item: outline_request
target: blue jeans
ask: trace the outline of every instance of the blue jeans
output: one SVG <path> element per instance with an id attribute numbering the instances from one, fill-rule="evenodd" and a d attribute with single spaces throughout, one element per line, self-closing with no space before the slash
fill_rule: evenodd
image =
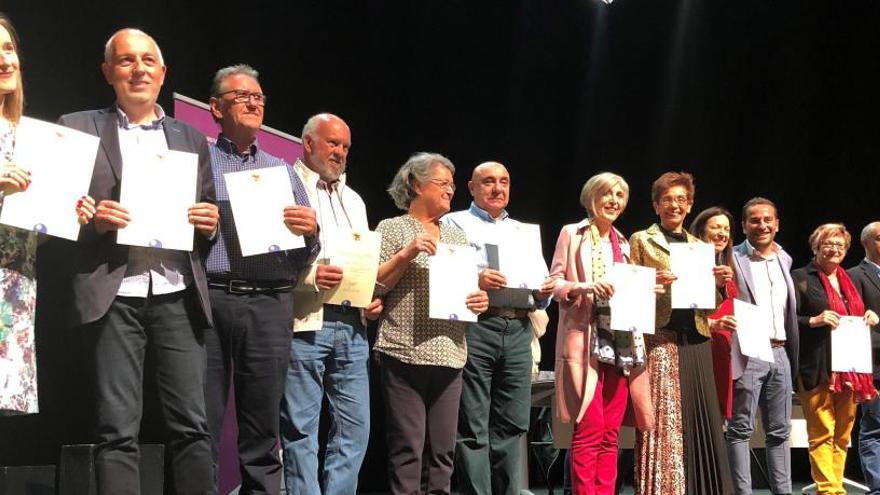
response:
<path id="1" fill-rule="evenodd" d="M 365 329 L 356 310 L 349 310 L 341 316 L 326 310 L 322 329 L 314 332 L 298 332 L 292 337 L 286 385 L 281 407 L 281 435 L 284 452 L 284 476 L 288 494 L 356 494 L 359 471 L 368 445 L 370 407 L 368 369 L 369 348 Z M 325 394 L 329 404 L 330 425 L 321 483 L 318 478 L 318 434 L 322 403 Z"/>
<path id="2" fill-rule="evenodd" d="M 791 480 L 790 442 L 789 437 L 791 424 L 792 386 L 789 362 L 784 347 L 775 347 L 773 351 L 775 363 L 767 363 L 753 358 L 749 359 L 741 377 L 734 381 L 732 416 L 728 422 L 726 439 L 735 495 L 750 495 L 752 491 L 749 442 L 753 433 L 756 413 L 760 408 L 765 432 L 766 458 L 771 493 L 792 493 Z"/>
<path id="3" fill-rule="evenodd" d="M 859 453 L 861 458 L 862 470 L 869 489 L 868 495 L 880 495 L 880 397 L 862 404 L 859 441 Z"/>

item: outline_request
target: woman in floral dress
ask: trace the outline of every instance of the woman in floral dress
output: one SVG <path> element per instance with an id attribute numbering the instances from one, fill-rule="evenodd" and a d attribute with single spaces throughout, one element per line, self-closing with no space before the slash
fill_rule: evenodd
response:
<path id="1" fill-rule="evenodd" d="M 36 298 L 35 264 L 37 241 L 37 233 L 0 225 L 0 415 L 38 413 L 36 358 L 34 342 L 34 329 Z M 22 115 L 24 97 L 18 55 L 18 38 L 12 22 L 0 12 L 0 165 L 0 210 L 6 196 L 27 190 L 31 182 L 29 172 L 13 163 L 16 127 Z M 84 197 L 77 205 L 77 212 L 81 223 L 89 219 L 94 211 L 91 200 Z"/>

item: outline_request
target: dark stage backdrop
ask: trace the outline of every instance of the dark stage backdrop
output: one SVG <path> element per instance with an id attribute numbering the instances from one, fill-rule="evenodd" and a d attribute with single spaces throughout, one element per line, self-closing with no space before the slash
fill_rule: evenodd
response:
<path id="1" fill-rule="evenodd" d="M 473 165 L 490 158 L 507 164 L 513 177 L 511 213 L 521 220 L 542 223 L 548 259 L 560 226 L 584 216 L 577 200 L 581 184 L 593 173 L 607 169 L 620 173 L 631 183 L 631 201 L 618 226 L 627 234 L 646 227 L 655 219 L 649 201 L 650 184 L 659 173 L 671 169 L 692 171 L 698 183 L 694 213 L 715 203 L 729 207 L 739 219 L 739 206 L 754 194 L 769 197 L 779 204 L 782 230 L 778 238 L 801 266 L 810 258 L 806 240 L 812 228 L 825 221 L 844 221 L 856 236 L 865 223 L 880 216 L 876 191 L 880 156 L 877 117 L 880 112 L 880 4 L 873 1 L 779 1 L 616 0 L 610 7 L 594 0 L 426 1 L 78 2 L 4 1 L 0 8 L 12 17 L 21 35 L 28 115 L 51 120 L 66 112 L 109 105 L 113 97 L 99 70 L 104 42 L 115 29 L 128 25 L 143 28 L 158 40 L 169 68 L 161 103 L 170 110 L 172 90 L 204 100 L 216 68 L 244 61 L 262 72 L 261 84 L 269 96 L 265 123 L 297 136 L 307 116 L 323 110 L 337 113 L 350 123 L 354 143 L 349 160 L 350 182 L 366 199 L 372 224 L 397 213 L 384 191 L 395 169 L 414 151 L 438 151 L 458 165 L 456 209 L 468 206 L 466 180 Z M 42 414 L 0 421 L 0 464 L 54 463 L 58 442 L 86 441 L 90 415 L 78 336 L 64 325 L 65 244 L 54 241 L 41 248 L 38 336 Z M 383 487 L 382 409 L 375 395 L 373 442 L 363 476 L 364 489 Z M 553 330 L 545 337 L 545 368 L 552 367 Z M 854 264 L 862 254 L 856 246 L 847 261 Z"/>

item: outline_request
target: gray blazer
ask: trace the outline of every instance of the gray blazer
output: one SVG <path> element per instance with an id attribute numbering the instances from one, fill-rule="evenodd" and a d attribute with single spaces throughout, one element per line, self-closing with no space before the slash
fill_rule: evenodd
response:
<path id="1" fill-rule="evenodd" d="M 797 374 L 799 354 L 799 334 L 797 316 L 796 292 L 790 273 L 793 259 L 780 247 L 777 256 L 786 282 L 788 293 L 785 315 L 786 343 L 785 348 L 789 359 L 793 385 Z M 733 260 L 737 275 L 738 299 L 755 304 L 754 287 L 748 255 L 748 248 L 745 241 L 733 248 Z M 738 338 L 733 338 L 731 348 L 731 356 L 733 379 L 739 378 L 746 366 L 749 358 L 741 354 L 739 347 Z"/>
<path id="2" fill-rule="evenodd" d="M 106 314 L 120 287 L 126 270 L 129 248 L 116 243 L 116 232 L 99 235 L 95 229 L 93 221 L 81 228 L 73 259 L 73 285 L 74 295 L 69 317 L 72 325 L 77 326 L 96 321 Z M 118 117 L 115 105 L 105 109 L 73 113 L 62 116 L 57 123 L 100 137 L 100 144 L 97 154 L 89 193 L 97 202 L 107 199 L 119 201 L 122 160 L 118 137 Z M 215 203 L 215 193 L 206 138 L 188 125 L 166 116 L 164 122 L 164 129 L 169 149 L 197 153 L 199 160 L 195 202 L 206 202 Z M 212 325 L 205 269 L 205 262 L 211 242 L 196 231 L 194 235 L 194 249 L 189 256 L 198 301 L 200 305 L 199 311 L 193 315 L 193 325 L 206 327 Z"/>

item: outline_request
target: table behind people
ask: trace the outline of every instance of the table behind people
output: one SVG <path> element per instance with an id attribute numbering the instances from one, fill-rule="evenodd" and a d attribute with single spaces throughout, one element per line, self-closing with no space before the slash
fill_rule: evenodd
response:
<path id="1" fill-rule="evenodd" d="M 115 32 L 107 42 L 101 68 L 117 99 L 110 108 L 63 115 L 58 123 L 101 137 L 89 194 L 98 202 L 93 221 L 83 227 L 73 260 L 73 295 L 69 323 L 82 326 L 92 355 L 97 403 L 95 465 L 99 494 L 135 494 L 139 492 L 138 438 L 143 400 L 144 373 L 155 377 L 167 435 L 166 452 L 170 472 L 166 477 L 177 493 L 214 493 L 211 460 L 210 436 L 207 430 L 204 397 L 205 358 L 203 330 L 212 324 L 204 264 L 218 218 L 206 139 L 191 127 L 166 116 L 156 101 L 167 71 L 160 51 L 152 37 L 141 31 L 128 28 Z M 124 157 L 137 157 L 170 149 L 197 154 L 196 202 L 187 213 L 195 229 L 193 252 L 184 252 L 117 245 L 115 232 L 126 227 L 130 220 L 125 206 L 118 203 Z M 156 356 L 154 368 L 144 370 L 144 358 L 148 351 Z"/>

